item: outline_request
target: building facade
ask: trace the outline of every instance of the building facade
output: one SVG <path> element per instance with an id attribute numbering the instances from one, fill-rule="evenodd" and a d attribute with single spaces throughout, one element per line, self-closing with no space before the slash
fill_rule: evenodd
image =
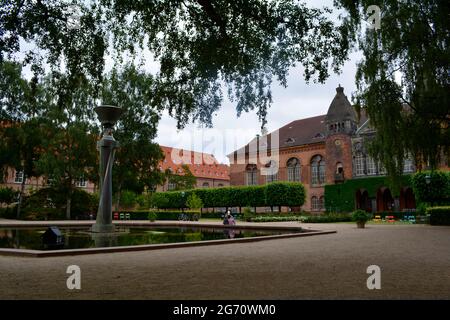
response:
<path id="1" fill-rule="evenodd" d="M 208 188 L 230 186 L 229 166 L 225 164 L 220 164 L 212 154 L 196 152 L 194 151 L 180 149 L 164 146 L 160 146 L 160 147 L 164 154 L 164 160 L 161 161 L 159 165 L 159 170 L 164 171 L 168 170 L 175 174 L 183 175 L 184 171 L 181 167 L 186 164 L 192 174 L 196 177 L 196 188 Z M 169 191 L 175 189 L 176 186 L 171 184 L 167 179 L 164 184 L 157 187 L 156 191 Z"/>
<path id="2" fill-rule="evenodd" d="M 370 125 L 370 121 L 364 113 L 358 116 L 344 93 L 344 88 L 339 86 L 326 114 L 305 119 L 296 120 L 265 136 L 257 136 L 245 146 L 228 155 L 230 162 L 230 185 L 249 185 L 262 184 L 274 181 L 293 181 L 300 182 L 304 185 L 307 195 L 305 203 L 302 208 L 285 208 L 285 210 L 301 210 L 319 213 L 325 211 L 325 198 L 324 185 L 339 184 L 348 180 L 380 176 L 384 176 L 386 172 L 382 165 L 369 156 L 366 146 L 367 142 L 376 133 Z M 375 199 L 369 199 L 366 190 L 355 190 L 355 208 L 361 208 L 370 211 L 379 211 L 413 209 L 415 205 L 414 196 L 410 187 L 401 190 L 401 196 L 395 200 L 388 188 L 380 188 Z M 404 164 L 404 173 L 409 174 L 415 172 L 416 168 L 412 159 L 408 157 Z M 267 171 L 271 167 L 276 167 L 278 170 Z"/>

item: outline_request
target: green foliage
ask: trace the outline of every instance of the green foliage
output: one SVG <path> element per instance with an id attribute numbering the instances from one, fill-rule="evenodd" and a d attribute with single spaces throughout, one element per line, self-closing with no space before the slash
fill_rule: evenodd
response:
<path id="1" fill-rule="evenodd" d="M 157 215 L 156 213 L 151 211 L 151 212 L 148 213 L 148 220 L 152 222 L 156 220 L 157 219 Z"/>
<path id="2" fill-rule="evenodd" d="M 16 202 L 17 198 L 18 192 L 11 188 L 0 188 L 0 204 L 10 204 L 14 202 Z"/>
<path id="3" fill-rule="evenodd" d="M 414 192 L 416 198 L 419 202 L 437 205 L 442 204 L 450 204 L 450 172 L 438 171 L 425 171 L 414 174 L 412 178 L 412 184 Z M 429 183 L 427 183 L 427 177 L 429 177 Z"/>
<path id="4" fill-rule="evenodd" d="M 12 206 L 14 207 L 8 206 L 10 207 L 0 207 L 0 218 L 9 219 L 16 219 L 17 215 L 17 206 Z"/>
<path id="5" fill-rule="evenodd" d="M 197 178 L 194 176 L 187 165 L 182 165 L 181 167 L 183 172 L 181 173 L 173 173 L 169 170 L 166 170 L 165 173 L 167 180 L 175 185 L 174 191 L 179 190 L 186 190 L 194 188 L 197 182 Z"/>
<path id="6" fill-rule="evenodd" d="M 426 213 L 430 215 L 430 224 L 433 225 L 450 225 L 450 206 L 443 206 L 441 207 L 433 207 L 427 208 L 427 209 Z"/>
<path id="7" fill-rule="evenodd" d="M 370 124 L 378 131 L 372 144 L 371 153 L 384 164 L 390 176 L 396 180 L 402 175 L 403 160 L 410 154 L 415 159 L 417 164 L 428 163 L 434 169 L 438 167 L 442 155 L 450 157 L 450 136 L 448 110 L 450 95 L 448 73 L 443 70 L 450 70 L 449 37 L 450 28 L 448 21 L 449 8 L 445 1 L 406 1 L 386 0 L 375 2 L 371 0 L 352 1 L 338 0 L 336 4 L 348 11 L 348 16 L 343 15 L 344 21 L 343 29 L 349 32 L 348 41 L 363 52 L 363 57 L 358 66 L 356 77 L 357 91 L 355 96 L 356 104 L 359 108 L 364 108 L 370 119 Z M 377 4 L 381 9 L 381 24 L 379 30 L 363 27 L 368 19 L 367 9 L 372 4 Z M 401 83 L 395 78 L 401 74 Z"/>
<path id="8" fill-rule="evenodd" d="M 304 217 L 298 216 L 258 216 L 251 218 L 251 220 L 247 220 L 245 221 L 260 222 L 278 222 L 297 221 L 302 221 L 302 218 Z"/>
<path id="9" fill-rule="evenodd" d="M 47 220 L 64 219 L 65 217 L 66 196 L 61 190 L 50 188 L 45 188 L 39 190 L 32 194 L 24 198 L 23 211 L 23 218 L 29 220 Z M 71 217 L 72 219 L 85 217 L 91 213 L 96 213 L 98 204 L 98 198 L 94 195 L 88 193 L 82 190 L 75 189 L 72 196 L 72 204 Z"/>
<path id="10" fill-rule="evenodd" d="M 365 211 L 363 210 L 357 210 L 352 213 L 352 220 L 356 222 L 367 222 L 371 217 L 372 216 Z"/>
<path id="11" fill-rule="evenodd" d="M 202 200 L 194 193 L 192 193 L 187 199 L 186 204 L 189 209 L 193 210 L 197 210 L 202 208 L 203 206 Z"/>
<path id="12" fill-rule="evenodd" d="M 137 196 L 133 191 L 125 190 L 121 192 L 121 196 L 120 203 L 124 208 L 130 208 L 135 206 L 136 204 L 136 200 Z"/>
<path id="13" fill-rule="evenodd" d="M 160 117 L 158 110 L 153 106 L 152 101 L 154 97 L 153 86 L 153 76 L 130 64 L 126 64 L 122 69 L 116 67 L 104 77 L 101 93 L 101 98 L 104 104 L 110 104 L 120 106 L 123 111 L 114 131 L 114 137 L 120 142 L 120 147 L 116 152 L 113 179 L 113 192 L 121 193 L 121 191 L 127 189 L 139 194 L 146 189 L 152 190 L 159 184 L 163 182 L 163 174 L 158 167 L 159 163 L 163 158 L 163 154 L 158 144 L 152 142 L 157 132 L 157 127 Z"/>
<path id="14" fill-rule="evenodd" d="M 254 213 L 252 212 L 252 208 L 248 206 L 246 206 L 243 210 L 243 220 L 246 221 L 252 221 L 252 220 L 254 217 Z"/>
<path id="15" fill-rule="evenodd" d="M 355 208 L 355 201 L 356 191 L 360 189 L 367 190 L 369 197 L 376 198 L 377 190 L 381 187 L 385 187 L 390 185 L 390 180 L 386 177 L 369 177 L 371 178 L 366 178 L 346 180 L 343 184 L 326 185 L 324 194 L 325 200 L 325 209 L 329 212 L 352 212 Z M 401 177 L 401 186 L 404 187 L 411 186 L 411 175 L 405 175 Z M 399 189 L 391 189 L 393 198 L 399 196 Z"/>
<path id="16" fill-rule="evenodd" d="M 160 110 L 166 108 L 176 119 L 180 128 L 192 119 L 211 124 L 212 116 L 221 104 L 223 97 L 222 87 L 224 83 L 231 100 L 236 101 L 238 113 L 255 109 L 264 126 L 267 111 L 272 99 L 270 88 L 274 77 L 284 86 L 291 65 L 299 64 L 303 66 L 305 81 L 313 79 L 323 83 L 328 76 L 331 67 L 336 72 L 346 59 L 349 44 L 341 29 L 326 17 L 328 10 L 312 9 L 297 1 L 247 1 L 231 4 L 227 1 L 149 1 L 142 3 L 133 0 L 88 2 L 81 0 L 74 0 L 69 3 L 78 8 L 79 24 L 74 29 L 67 26 L 70 16 L 66 5 L 56 1 L 10 1 L 7 10 L 1 10 L 0 29 L 0 60 L 20 52 L 20 41 L 31 43 L 34 49 L 24 54 L 21 63 L 33 64 L 42 69 L 48 64 L 52 70 L 64 69 L 76 79 L 88 79 L 97 90 L 101 85 L 107 52 L 113 56 L 113 60 L 121 62 L 124 58 L 145 63 L 144 52 L 149 52 L 160 66 L 154 85 L 154 105 Z"/>
<path id="17" fill-rule="evenodd" d="M 347 222 L 352 221 L 352 218 L 350 214 L 328 214 L 324 215 L 317 215 L 303 216 L 301 217 L 301 221 L 305 223 L 328 223 L 343 222 Z"/>
<path id="18" fill-rule="evenodd" d="M 303 185 L 299 183 L 287 182 L 279 182 L 270 184 L 258 186 L 244 186 L 197 189 L 183 191 L 159 192 L 154 193 L 152 197 L 152 202 L 155 207 L 160 208 L 187 208 L 186 201 L 191 194 L 196 194 L 201 200 L 204 208 L 223 207 L 240 207 L 249 206 L 253 207 L 274 205 L 279 206 L 299 206 L 303 205 L 305 198 L 305 193 Z M 275 201 L 273 203 L 268 201 Z"/>

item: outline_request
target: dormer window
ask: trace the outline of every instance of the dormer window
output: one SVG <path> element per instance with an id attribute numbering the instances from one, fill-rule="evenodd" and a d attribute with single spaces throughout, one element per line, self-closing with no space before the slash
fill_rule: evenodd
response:
<path id="1" fill-rule="evenodd" d="M 321 133 L 317 133 L 314 137 L 314 139 L 324 138 L 324 135 Z"/>
<path id="2" fill-rule="evenodd" d="M 288 138 L 287 140 L 286 138 L 286 143 L 289 144 L 291 144 L 295 142 L 295 139 L 293 138 Z"/>

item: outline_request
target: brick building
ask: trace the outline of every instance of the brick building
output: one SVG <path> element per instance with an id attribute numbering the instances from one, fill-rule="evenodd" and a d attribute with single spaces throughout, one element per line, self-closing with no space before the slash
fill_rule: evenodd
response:
<path id="1" fill-rule="evenodd" d="M 293 121 L 273 132 L 266 135 L 256 137 L 245 146 L 228 155 L 230 162 L 230 185 L 251 185 L 262 184 L 274 181 L 295 181 L 302 182 L 305 187 L 307 196 L 302 210 L 314 212 L 320 212 L 325 210 L 325 200 L 324 185 L 329 184 L 339 184 L 347 180 L 386 175 L 386 171 L 368 155 L 364 142 L 376 133 L 370 126 L 370 121 L 363 113 L 359 118 L 344 93 L 344 88 L 339 86 L 326 114 L 319 116 Z M 411 209 L 415 207 L 414 196 L 410 188 L 405 187 L 398 199 L 394 199 L 387 187 L 382 187 L 375 198 L 370 200 L 364 190 L 355 190 L 355 207 L 365 208 L 370 211 Z M 416 168 L 412 159 L 406 159 L 404 165 L 404 174 L 415 172 Z M 289 208 L 293 211 L 300 208 Z"/>
<path id="2" fill-rule="evenodd" d="M 229 166 L 225 164 L 220 164 L 212 154 L 196 152 L 194 151 L 180 149 L 164 146 L 160 146 L 165 156 L 164 160 L 160 163 L 159 168 L 162 171 L 169 170 L 175 174 L 183 174 L 182 165 L 187 165 L 192 173 L 196 178 L 196 188 L 207 188 L 228 186 L 230 185 Z M 157 191 L 170 191 L 176 187 L 167 181 L 162 185 L 157 187 Z"/>

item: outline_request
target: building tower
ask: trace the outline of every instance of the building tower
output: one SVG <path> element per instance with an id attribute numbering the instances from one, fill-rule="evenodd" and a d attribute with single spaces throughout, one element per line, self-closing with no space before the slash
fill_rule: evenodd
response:
<path id="1" fill-rule="evenodd" d="M 340 183 L 347 179 L 352 179 L 352 153 L 351 136 L 356 132 L 357 126 L 357 119 L 356 112 L 344 93 L 344 88 L 339 85 L 336 89 L 336 94 L 330 105 L 325 119 L 326 131 L 326 180 L 328 184 Z"/>

